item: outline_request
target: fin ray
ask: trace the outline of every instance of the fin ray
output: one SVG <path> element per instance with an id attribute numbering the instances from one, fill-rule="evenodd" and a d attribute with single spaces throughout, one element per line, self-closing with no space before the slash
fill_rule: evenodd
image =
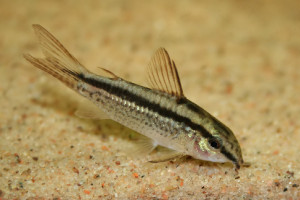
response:
<path id="1" fill-rule="evenodd" d="M 93 104 L 89 101 L 85 99 L 83 99 L 79 104 L 78 108 L 75 113 L 75 115 L 81 118 L 90 119 L 102 119 L 100 120 L 109 119 L 111 118 L 105 113 L 99 107 L 94 104 Z"/>
<path id="2" fill-rule="evenodd" d="M 177 69 L 175 63 L 170 57 L 167 51 L 163 48 L 159 48 L 154 54 L 154 55 L 151 59 L 147 69 L 148 69 L 148 81 L 151 87 L 151 88 L 162 91 L 177 97 L 179 98 L 184 97 L 184 96 L 180 80 Z"/>
<path id="3" fill-rule="evenodd" d="M 28 54 L 24 54 L 24 58 L 36 67 L 46 72 L 65 83 L 69 87 L 74 88 L 79 80 L 78 75 L 90 72 L 82 65 L 79 62 L 75 57 L 71 55 L 65 47 L 50 33 L 44 28 L 40 25 L 34 23 L 33 28 L 37 37 L 38 37 L 41 48 L 45 58 L 36 58 Z"/>
<path id="4" fill-rule="evenodd" d="M 29 54 L 25 54 L 23 55 L 25 59 L 36 67 L 48 73 L 54 77 L 60 80 L 68 86 L 69 87 L 73 89 L 78 81 L 78 79 L 77 72 L 72 71 L 60 65 L 58 61 L 55 62 L 54 60 L 49 58 L 47 59 L 36 58 L 32 56 Z"/>
<path id="5" fill-rule="evenodd" d="M 157 155 L 151 160 L 147 162 L 154 163 L 164 162 L 168 161 L 173 160 L 180 157 L 182 157 L 185 155 L 181 152 L 179 152 L 171 149 L 165 148 L 167 147 L 163 147 L 162 146 L 163 150 L 159 152 L 157 152 Z"/>
<path id="6" fill-rule="evenodd" d="M 34 23 L 33 28 L 35 33 L 39 41 L 42 51 L 46 58 L 52 57 L 53 58 L 60 61 L 62 65 L 66 66 L 70 69 L 77 71 L 79 70 L 82 73 L 87 71 L 74 56 L 70 53 L 69 52 L 53 35 L 40 25 Z"/>
<path id="7" fill-rule="evenodd" d="M 106 69 L 101 67 L 99 67 L 98 66 L 97 71 L 99 70 L 103 71 L 111 76 L 112 79 L 115 80 L 119 79 L 121 78 L 109 70 Z"/>
<path id="8" fill-rule="evenodd" d="M 144 157 L 152 152 L 157 146 L 156 142 L 150 138 L 147 137 L 143 135 L 139 135 L 137 140 L 133 147 L 130 149 L 126 150 L 126 153 L 135 157 Z"/>

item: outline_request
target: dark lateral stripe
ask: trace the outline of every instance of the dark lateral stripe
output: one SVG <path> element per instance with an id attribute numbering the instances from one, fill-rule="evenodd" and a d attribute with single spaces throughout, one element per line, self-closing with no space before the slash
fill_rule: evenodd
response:
<path id="1" fill-rule="evenodd" d="M 227 157 L 227 158 L 233 162 L 233 163 L 238 164 L 237 159 L 229 152 L 223 147 L 221 149 L 221 153 Z"/>
<path id="2" fill-rule="evenodd" d="M 161 105 L 151 102 L 147 99 L 143 97 L 136 94 L 133 94 L 126 89 L 124 88 L 115 86 L 110 84 L 103 81 L 96 80 L 92 78 L 84 77 L 84 75 L 79 73 L 78 77 L 85 82 L 96 87 L 104 90 L 112 94 L 120 97 L 128 101 L 135 102 L 135 104 L 139 106 L 148 108 L 148 109 L 153 111 L 164 117 L 170 118 L 175 121 L 182 122 L 189 126 L 193 129 L 195 130 L 199 130 L 202 136 L 209 139 L 214 137 L 204 128 L 204 127 L 191 121 L 189 118 L 179 115 L 176 113 L 161 106 Z M 221 151 L 226 157 L 234 162 L 236 162 L 236 158 L 234 158 L 232 154 L 230 154 L 223 146 L 221 150 Z M 188 100 L 184 98 L 182 101 L 189 104 Z"/>
<path id="3" fill-rule="evenodd" d="M 83 81 L 96 87 L 104 90 L 112 94 L 120 97 L 126 100 L 133 102 L 137 105 L 148 108 L 148 109 L 158 113 L 161 116 L 173 119 L 174 121 L 183 122 L 187 125 L 191 127 L 192 129 L 200 131 L 203 137 L 208 138 L 213 138 L 213 136 L 202 126 L 193 122 L 188 118 L 180 115 L 172 111 L 165 108 L 158 104 L 156 104 L 143 97 L 136 94 L 133 94 L 126 89 L 124 88 L 115 86 L 110 84 L 103 81 L 96 80 L 92 78 L 88 78 L 83 76 L 84 75 L 79 75 L 79 78 L 83 80 Z M 185 103 L 188 100 L 184 99 Z"/>
<path id="4" fill-rule="evenodd" d="M 224 124 L 214 117 L 212 115 L 212 119 L 217 126 L 215 127 L 222 128 L 223 130 L 222 132 L 228 136 L 228 135 L 233 132 Z M 195 104 L 194 103 L 190 103 L 186 105 L 188 106 L 187 107 L 191 110 L 195 112 L 203 112 L 203 109 Z"/>
<path id="5" fill-rule="evenodd" d="M 83 75 L 84 74 L 79 74 L 78 77 L 85 82 L 94 86 L 95 87 L 102 89 L 106 91 L 111 94 L 118 96 L 128 101 L 135 102 L 136 105 L 147 108 L 152 111 L 155 112 L 164 117 L 170 118 L 174 120 L 174 121 L 183 122 L 190 127 L 195 130 L 199 130 L 202 136 L 209 139 L 214 137 L 204 128 L 204 127 L 191 121 L 189 118 L 179 115 L 176 113 L 161 106 L 161 105 L 151 102 L 147 99 L 143 97 L 136 94 L 133 94 L 126 89 L 124 88 L 115 86 L 110 84 L 103 81 L 96 80 L 92 78 L 88 78 Z M 235 163 L 237 163 L 237 161 L 235 157 L 223 147 L 221 149 L 221 153 L 222 153 L 230 160 Z M 189 104 L 188 100 L 184 98 L 182 103 L 187 103 Z"/>

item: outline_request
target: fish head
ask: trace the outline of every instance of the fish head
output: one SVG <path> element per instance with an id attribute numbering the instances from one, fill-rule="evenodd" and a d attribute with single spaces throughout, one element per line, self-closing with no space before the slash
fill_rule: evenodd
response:
<path id="1" fill-rule="evenodd" d="M 194 134 L 192 150 L 192 156 L 197 159 L 205 160 L 213 162 L 225 163 L 226 162 L 232 162 L 238 170 L 243 163 L 243 161 L 241 149 L 237 139 L 231 130 L 226 126 L 218 120 L 213 117 L 208 122 L 204 124 L 204 127 L 199 130 L 195 130 L 196 134 Z"/>

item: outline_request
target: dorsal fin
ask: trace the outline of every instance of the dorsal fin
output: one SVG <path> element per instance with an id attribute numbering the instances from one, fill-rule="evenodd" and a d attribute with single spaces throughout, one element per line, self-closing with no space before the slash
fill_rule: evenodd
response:
<path id="1" fill-rule="evenodd" d="M 150 61 L 149 65 L 148 66 L 148 77 L 151 88 L 162 91 L 177 97 L 180 98 L 184 97 L 184 96 L 180 80 L 176 66 L 174 62 L 170 57 L 167 51 L 163 48 L 159 48 L 154 54 Z"/>

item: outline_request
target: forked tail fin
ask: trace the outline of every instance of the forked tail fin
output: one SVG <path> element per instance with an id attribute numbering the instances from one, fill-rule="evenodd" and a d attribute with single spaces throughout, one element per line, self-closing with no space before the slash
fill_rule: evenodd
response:
<path id="1" fill-rule="evenodd" d="M 24 54 L 24 58 L 36 67 L 50 74 L 64 83 L 69 87 L 74 88 L 79 80 L 79 76 L 89 72 L 75 57 L 71 55 L 61 43 L 50 33 L 44 28 L 40 25 L 33 25 L 33 28 L 39 40 L 40 45 L 45 56 L 45 58 L 36 58 L 28 54 Z"/>

